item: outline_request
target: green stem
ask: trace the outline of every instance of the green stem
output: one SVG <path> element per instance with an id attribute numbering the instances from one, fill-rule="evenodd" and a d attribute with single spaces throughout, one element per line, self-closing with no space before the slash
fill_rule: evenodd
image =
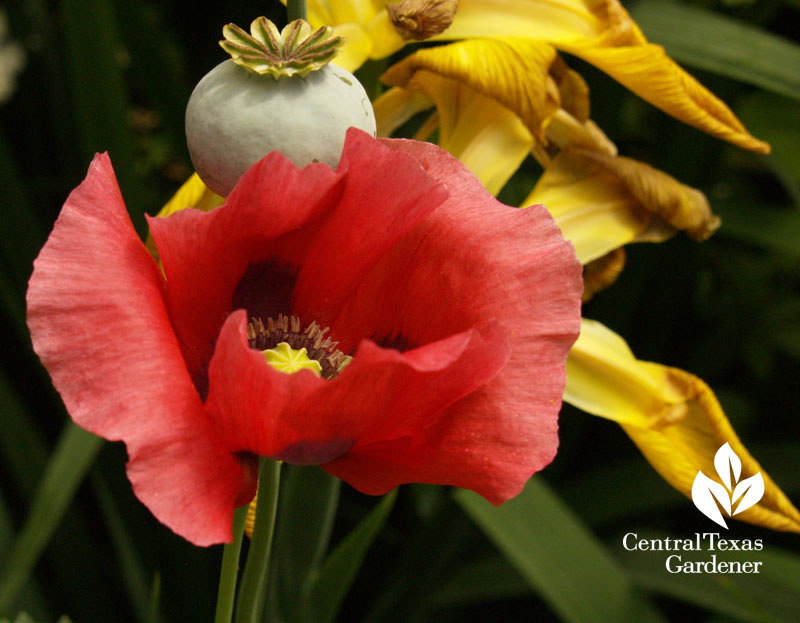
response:
<path id="1" fill-rule="evenodd" d="M 307 21 L 307 9 L 306 0 L 287 0 L 287 11 L 288 21 L 291 22 L 297 19 L 302 19 Z"/>
<path id="2" fill-rule="evenodd" d="M 215 623 L 230 623 L 232 617 L 236 584 L 238 574 L 240 553 L 243 537 L 243 532 L 248 509 L 248 505 L 235 509 L 233 520 L 233 542 L 224 546 L 223 555 L 221 566 L 215 618 Z"/>
<path id="3" fill-rule="evenodd" d="M 267 589 L 269 562 L 277 507 L 280 479 L 280 462 L 261 457 L 260 462 L 258 486 L 258 497 L 255 521 L 247 559 L 237 599 L 236 616 L 236 623 L 260 623 Z"/>

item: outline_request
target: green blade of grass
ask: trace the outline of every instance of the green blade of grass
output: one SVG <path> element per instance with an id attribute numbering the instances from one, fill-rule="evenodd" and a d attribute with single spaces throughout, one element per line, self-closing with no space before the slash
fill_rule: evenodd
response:
<path id="1" fill-rule="evenodd" d="M 114 498 L 111 490 L 98 470 L 94 470 L 90 478 L 92 487 L 104 517 L 118 561 L 118 566 L 130 600 L 138 620 L 142 623 L 149 623 L 154 619 L 151 610 L 151 597 L 152 587 L 138 552 L 134 545 L 134 541 Z M 159 617 L 157 608 L 154 616 Z"/>
<path id="2" fill-rule="evenodd" d="M 114 9 L 110 0 L 61 0 L 60 4 L 72 93 L 73 107 L 80 135 L 82 156 L 87 165 L 95 153 L 108 151 L 123 194 L 126 198 L 133 223 L 140 233 L 145 230 L 141 197 L 144 193 L 136 174 L 134 152 L 128 121 L 129 99 L 122 72 L 126 52 L 120 41 Z"/>
<path id="3" fill-rule="evenodd" d="M 530 481 L 521 494 L 498 507 L 493 506 L 477 494 L 463 490 L 455 492 L 455 499 L 548 604 L 564 621 L 575 623 L 590 621 L 597 623 L 636 623 L 665 621 L 658 612 L 635 588 L 624 571 L 609 552 L 549 488 L 541 479 L 535 478 Z"/>
<path id="4" fill-rule="evenodd" d="M 274 619 L 299 620 L 307 616 L 308 596 L 313 578 L 317 575 L 328 546 L 338 505 L 341 481 L 316 466 L 304 466 L 286 465 L 280 497 L 272 562 L 274 580 L 271 584 L 272 593 L 269 605 Z"/>
<path id="5" fill-rule="evenodd" d="M 79 486 L 100 450 L 103 440 L 69 422 L 62 433 L 60 440 L 48 463 L 44 474 L 35 492 L 27 519 L 9 554 L 0 576 L 0 612 L 5 612 L 11 608 L 56 528 Z"/>
<path id="6" fill-rule="evenodd" d="M 334 621 L 339 608 L 358 572 L 370 546 L 382 528 L 395 502 L 397 491 L 395 490 L 385 496 L 356 527 L 326 558 L 314 583 L 310 595 L 311 606 L 313 615 L 311 620 L 315 623 L 330 623 Z"/>

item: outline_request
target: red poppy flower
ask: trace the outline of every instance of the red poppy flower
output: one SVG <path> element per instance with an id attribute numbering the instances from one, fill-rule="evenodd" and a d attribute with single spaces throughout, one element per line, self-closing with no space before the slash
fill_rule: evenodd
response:
<path id="1" fill-rule="evenodd" d="M 579 331 L 580 265 L 545 208 L 512 209 L 494 200 L 459 162 L 434 145 L 411 141 L 377 140 L 351 129 L 338 170 L 316 163 L 300 169 L 275 151 L 245 173 L 223 206 L 207 213 L 190 209 L 148 221 L 163 265 L 163 275 L 132 229 L 108 156 L 96 156 L 83 183 L 70 195 L 35 266 L 28 293 L 28 321 L 35 348 L 76 423 L 108 439 L 127 442 L 128 474 L 137 497 L 165 524 L 199 546 L 231 540 L 232 507 L 253 496 L 253 454 L 304 464 L 317 464 L 366 493 L 381 494 L 406 481 L 448 484 L 473 489 L 496 504 L 518 493 L 529 476 L 550 462 L 557 448 L 557 417 L 565 381 L 565 358 Z M 305 347 L 322 365 L 322 378 L 306 370 L 289 376 L 268 366 L 260 350 L 282 340 Z M 336 375 L 343 355 L 353 355 L 352 363 Z"/>

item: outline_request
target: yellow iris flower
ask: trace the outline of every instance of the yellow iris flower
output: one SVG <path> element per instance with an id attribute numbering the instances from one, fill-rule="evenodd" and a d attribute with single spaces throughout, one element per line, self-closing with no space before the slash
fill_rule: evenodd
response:
<path id="1" fill-rule="evenodd" d="M 456 11 L 440 24 L 441 32 L 430 37 L 434 40 L 486 39 L 509 39 L 515 48 L 524 41 L 545 44 L 577 56 L 594 65 L 650 103 L 686 123 L 746 149 L 764 153 L 770 151 L 767 144 L 752 137 L 728 107 L 668 57 L 662 47 L 649 43 L 618 0 L 445 0 L 408 0 L 391 4 L 383 0 L 308 0 L 308 17 L 313 27 L 328 25 L 347 39 L 343 53 L 334 62 L 350 70 L 355 70 L 368 59 L 385 58 L 405 46 L 407 33 L 398 13 L 411 15 L 410 21 L 417 24 L 428 18 L 438 20 L 443 5 Z M 509 67 L 517 60 L 510 57 L 504 64 Z"/>

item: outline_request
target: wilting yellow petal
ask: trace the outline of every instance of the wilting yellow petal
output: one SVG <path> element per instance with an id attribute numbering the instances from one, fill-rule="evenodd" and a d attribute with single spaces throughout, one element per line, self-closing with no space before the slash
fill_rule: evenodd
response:
<path id="1" fill-rule="evenodd" d="M 596 292 L 606 288 L 613 284 L 621 273 L 625 265 L 626 257 L 624 248 L 620 247 L 586 264 L 583 271 L 584 289 L 582 296 L 582 301 L 586 302 L 590 300 Z"/>
<path id="2" fill-rule="evenodd" d="M 340 53 L 330 62 L 351 72 L 353 72 L 365 62 L 369 58 L 373 51 L 373 41 L 368 33 L 358 25 L 353 23 L 346 23 L 333 26 L 333 32 L 334 36 L 341 36 L 345 39 L 345 43 L 342 47 Z"/>
<path id="3" fill-rule="evenodd" d="M 426 71 L 465 85 L 472 91 L 495 100 L 517 115 L 531 132 L 540 142 L 544 142 L 544 126 L 561 105 L 557 82 L 550 75 L 550 69 L 556 57 L 556 51 L 549 45 L 527 41 L 510 42 L 485 40 L 471 40 L 448 45 L 420 50 L 391 67 L 381 78 L 383 82 L 391 86 L 407 87 L 415 74 Z M 559 66 L 561 79 L 575 90 L 574 81 L 568 80 L 569 75 Z"/>
<path id="4" fill-rule="evenodd" d="M 562 48 L 596 66 L 645 100 L 681 121 L 740 147 L 759 153 L 768 153 L 770 149 L 768 144 L 751 136 L 743 125 L 727 106 L 667 56 L 663 47 L 651 44 L 613 48 L 594 47 L 588 44 L 567 46 Z"/>
<path id="5" fill-rule="evenodd" d="M 706 239 L 719 225 L 719 219 L 711 213 L 707 200 L 700 191 L 683 185 L 673 178 L 643 163 L 627 158 L 571 147 L 563 150 L 548 167 L 523 205 L 541 203 L 548 207 L 565 235 L 575 246 L 578 257 L 584 264 L 630 242 L 664 240 L 681 228 L 698 240 Z"/>
<path id="6" fill-rule="evenodd" d="M 374 104 L 379 135 L 390 133 L 414 114 L 432 105 L 436 107 L 435 114 L 423 128 L 425 136 L 419 135 L 415 138 L 424 139 L 438 125 L 438 144 L 460 160 L 483 184 L 491 193 L 496 194 L 519 167 L 534 145 L 533 137 L 518 117 L 493 99 L 472 91 L 467 85 L 426 70 L 419 70 L 405 82 L 406 88 L 395 87 L 383 94 Z"/>
<path id="7" fill-rule="evenodd" d="M 800 532 L 800 513 L 744 447 L 734 431 L 710 388 L 700 379 L 684 371 L 636 359 L 623 339 L 598 322 L 584 319 L 580 335 L 569 356 L 567 363 L 567 384 L 563 400 L 589 413 L 618 422 L 661 476 L 671 485 L 686 496 L 691 497 L 692 484 L 699 470 L 708 476 L 716 474 L 714 455 L 726 441 L 742 461 L 742 478 L 751 477 L 760 471 L 765 481 L 765 493 L 758 504 L 739 514 L 734 518 L 777 530 Z"/>
<path id="8" fill-rule="evenodd" d="M 393 27 L 385 7 L 386 1 L 356 0 L 307 0 L 308 21 L 315 29 L 324 26 L 332 26 L 335 34 L 345 37 L 345 44 L 340 55 L 333 62 L 350 71 L 354 71 L 368 58 L 385 58 L 403 47 L 406 43 Z M 287 0 L 281 0 L 285 5 Z"/>
<path id="9" fill-rule="evenodd" d="M 429 96 L 421 92 L 409 88 L 393 87 L 381 95 L 378 99 L 373 102 L 373 109 L 375 114 L 377 126 L 377 136 L 382 137 L 388 137 L 415 114 L 433 107 L 436 103 Z"/>
<path id="10" fill-rule="evenodd" d="M 615 145 L 595 123 L 588 119 L 582 121 L 563 109 L 559 109 L 552 117 L 546 128 L 546 135 L 551 145 L 551 153 L 556 148 L 563 149 L 570 146 L 581 147 L 593 151 L 607 154 L 611 156 L 616 156 L 618 152 Z M 541 163 L 546 167 L 550 162 L 549 158 Z"/>
<path id="11" fill-rule="evenodd" d="M 596 14 L 592 6 L 598 4 L 597 0 L 460 0 L 453 24 L 438 38 L 445 39 L 459 39 L 513 37 L 545 41 L 555 44 L 580 40 L 593 39 L 601 35 L 605 26 L 601 16 Z"/>
<path id="12" fill-rule="evenodd" d="M 728 107 L 668 57 L 661 46 L 650 44 L 618 0 L 561 0 L 556 2 L 540 0 L 461 0 L 454 20 L 450 28 L 437 38 L 443 39 L 516 37 L 550 43 L 557 48 L 580 57 L 597 67 L 650 103 L 688 124 L 741 147 L 761 153 L 770 151 L 767 144 L 752 137 Z"/>
<path id="13" fill-rule="evenodd" d="M 366 29 L 373 42 L 373 49 L 370 58 L 375 59 L 385 58 L 392 55 L 404 46 L 406 42 L 394 28 L 385 9 L 376 14 L 374 18 L 367 25 Z"/>

